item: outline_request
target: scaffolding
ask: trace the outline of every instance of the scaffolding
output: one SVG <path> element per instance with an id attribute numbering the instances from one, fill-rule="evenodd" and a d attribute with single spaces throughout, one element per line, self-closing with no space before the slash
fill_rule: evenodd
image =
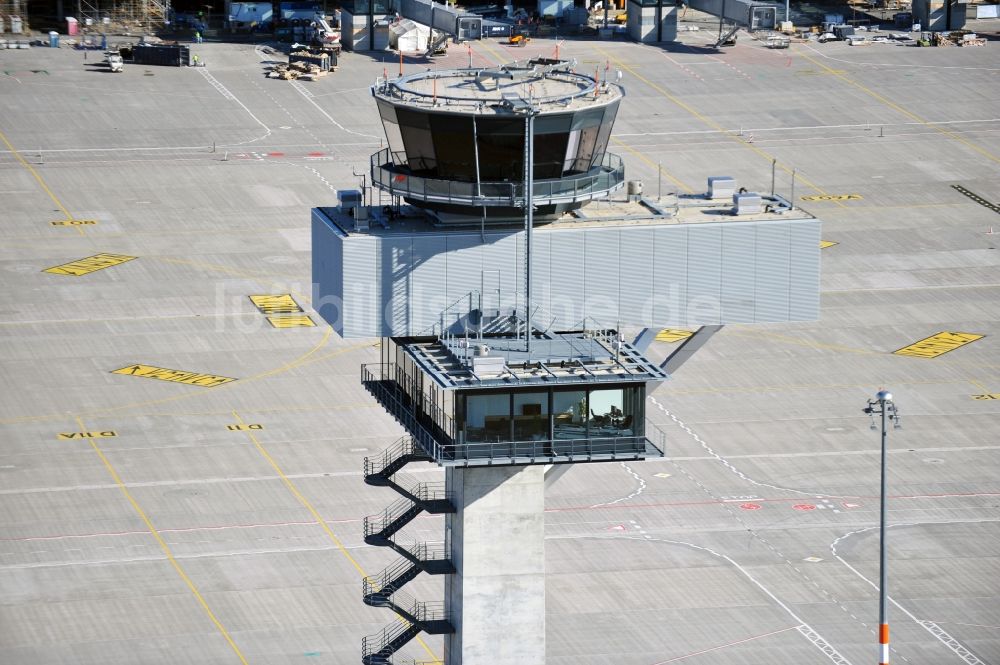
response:
<path id="1" fill-rule="evenodd" d="M 154 33 L 165 27 L 170 15 L 170 0 L 77 0 L 77 17 L 81 29 L 88 31 L 113 32 L 127 35 L 137 31 L 148 34 Z"/>
<path id="2" fill-rule="evenodd" d="M 19 34 L 27 34 L 29 29 L 27 13 L 27 0 L 0 0 L 0 34 L 8 33 Z"/>

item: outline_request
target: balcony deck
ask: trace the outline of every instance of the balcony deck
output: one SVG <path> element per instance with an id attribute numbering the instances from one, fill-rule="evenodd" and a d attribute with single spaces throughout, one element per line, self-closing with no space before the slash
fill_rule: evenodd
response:
<path id="1" fill-rule="evenodd" d="M 368 365 L 362 368 L 362 384 L 376 399 L 413 437 L 415 442 L 440 466 L 521 466 L 525 465 L 624 461 L 664 457 L 665 435 L 649 421 L 644 424 L 648 435 L 607 437 L 563 438 L 547 440 L 507 441 L 484 443 L 455 443 L 444 434 L 432 432 L 433 425 L 414 412 L 408 396 L 397 382 L 371 370 Z M 656 443 L 649 438 L 650 433 L 656 438 Z"/>

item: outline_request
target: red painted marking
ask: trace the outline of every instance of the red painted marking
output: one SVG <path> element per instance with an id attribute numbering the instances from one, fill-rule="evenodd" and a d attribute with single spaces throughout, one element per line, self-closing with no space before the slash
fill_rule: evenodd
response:
<path id="1" fill-rule="evenodd" d="M 850 509 L 857 508 L 861 507 L 861 504 L 854 503 L 848 502 L 842 502 L 842 506 L 847 509 Z"/>
<path id="2" fill-rule="evenodd" d="M 313 157 L 321 157 L 325 156 L 325 153 L 321 152 L 312 152 L 308 153 L 308 156 Z"/>
<path id="3" fill-rule="evenodd" d="M 807 511 L 816 510 L 816 506 L 813 504 L 797 504 L 793 506 L 793 509 L 801 511 Z"/>
<path id="4" fill-rule="evenodd" d="M 612 531 L 625 531 L 626 529 L 625 525 L 623 524 L 619 524 L 607 528 L 607 530 Z"/>
<path id="5" fill-rule="evenodd" d="M 758 504 L 754 503 L 744 503 L 740 505 L 740 509 L 747 510 L 758 510 L 762 508 L 762 506 Z"/>
<path id="6" fill-rule="evenodd" d="M 737 645 L 746 643 L 751 641 L 797 629 L 799 626 L 794 626 L 750 637 L 740 640 L 698 651 L 656 662 L 652 665 L 664 665 L 686 659 L 695 656 Z"/>
<path id="7" fill-rule="evenodd" d="M 285 156 L 285 153 L 281 152 L 271 152 L 266 154 L 268 155 L 266 156 L 275 157 L 281 157 Z"/>

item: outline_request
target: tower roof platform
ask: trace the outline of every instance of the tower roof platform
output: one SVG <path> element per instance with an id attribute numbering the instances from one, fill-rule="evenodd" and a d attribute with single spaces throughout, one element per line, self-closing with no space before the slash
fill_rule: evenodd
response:
<path id="1" fill-rule="evenodd" d="M 552 385 L 575 385 L 607 382 L 626 383 L 661 381 L 668 379 L 666 374 L 629 344 L 618 338 L 614 330 L 565 332 L 536 335 L 529 355 L 523 337 L 452 337 L 414 341 L 400 346 L 423 372 L 443 389 L 502 388 L 537 384 Z"/>
<path id="2" fill-rule="evenodd" d="M 537 58 L 488 68 L 432 70 L 381 81 L 372 88 L 373 97 L 393 104 L 447 112 L 504 115 L 524 112 L 533 107 L 538 114 L 571 112 L 607 105 L 618 101 L 623 95 L 622 89 L 618 86 L 575 71 L 575 62 L 544 58 Z"/>

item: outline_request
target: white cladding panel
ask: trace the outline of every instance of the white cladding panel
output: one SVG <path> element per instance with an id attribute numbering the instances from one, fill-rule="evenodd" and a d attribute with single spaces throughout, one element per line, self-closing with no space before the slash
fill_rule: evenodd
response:
<path id="1" fill-rule="evenodd" d="M 448 281 L 447 266 L 448 248 L 447 237 L 441 234 L 426 234 L 411 236 L 410 264 L 410 312 L 411 320 L 410 329 L 420 336 L 434 333 L 434 326 L 439 324 L 450 303 L 447 298 L 447 286 Z"/>
<path id="2" fill-rule="evenodd" d="M 762 222 L 740 222 L 536 229 L 533 235 L 534 297 L 536 327 L 562 329 L 580 326 L 587 316 L 587 326 L 687 327 L 714 324 L 817 320 L 819 313 L 819 220 L 780 220 Z M 315 294 L 320 314 L 344 337 L 429 334 L 446 309 L 449 324 L 459 321 L 469 308 L 469 294 L 482 291 L 484 309 L 490 315 L 522 305 L 524 233 L 505 233 L 470 233 L 432 232 L 408 235 L 344 234 L 315 214 L 313 233 Z"/>
<path id="3" fill-rule="evenodd" d="M 790 241 L 790 224 L 761 224 L 757 226 L 755 260 L 755 284 L 756 315 L 758 321 L 783 321 L 789 319 Z"/>
<path id="4" fill-rule="evenodd" d="M 331 323 L 339 334 L 343 335 L 342 328 L 337 326 L 334 322 L 342 319 L 342 301 L 344 272 L 343 267 L 343 236 L 331 226 L 326 223 L 315 208 L 312 214 L 313 221 L 311 230 L 313 258 L 312 267 L 312 281 L 313 285 L 312 304 L 316 312 L 325 320 Z"/>
<path id="5" fill-rule="evenodd" d="M 688 297 L 685 303 L 685 315 L 687 319 L 695 318 L 707 324 L 716 324 L 723 323 L 721 302 L 722 249 L 722 224 L 704 224 L 695 226 L 691 225 L 687 227 L 688 237 L 688 252 L 687 271 Z"/>
<path id="6" fill-rule="evenodd" d="M 561 327 L 568 328 L 583 318 L 582 305 L 584 293 L 585 253 L 585 235 L 571 230 L 557 230 L 549 233 L 550 239 L 550 276 L 551 302 L 550 311 L 556 317 Z"/>
<path id="7" fill-rule="evenodd" d="M 653 320 L 669 327 L 683 327 L 687 322 L 686 305 L 688 298 L 688 231 L 686 226 L 680 225 L 672 227 L 655 227 L 654 264 L 654 283 L 651 296 L 653 301 Z"/>
<path id="8" fill-rule="evenodd" d="M 619 245 L 620 274 L 618 294 L 619 316 L 632 312 L 639 313 L 645 320 L 651 317 L 653 303 L 651 286 L 654 282 L 654 271 L 656 267 L 655 245 L 656 229 L 652 227 L 636 228 L 630 233 L 620 234 Z"/>
<path id="9" fill-rule="evenodd" d="M 586 328 L 602 326 L 616 327 L 620 317 L 618 302 L 621 269 L 619 248 L 620 230 L 616 228 L 588 229 L 585 235 L 585 255 L 582 262 L 585 268 L 582 286 L 583 308 L 579 322 L 586 316 Z"/>
<path id="10" fill-rule="evenodd" d="M 796 312 L 805 311 L 815 311 L 814 320 L 819 318 L 820 299 L 819 295 L 820 279 L 820 225 L 818 223 L 811 225 L 793 225 L 790 230 L 790 285 L 789 290 L 790 316 L 791 320 L 803 320 L 795 316 Z"/>
<path id="11" fill-rule="evenodd" d="M 451 312 L 461 309 L 460 305 L 452 305 L 458 302 L 468 302 L 468 297 L 473 291 L 477 294 L 482 290 L 483 250 L 483 244 L 479 234 L 470 234 L 466 235 L 452 235 L 447 238 L 448 253 L 447 258 L 447 282 L 441 286 L 446 290 L 448 305 Z M 478 294 L 473 298 L 478 305 Z"/>
<path id="12" fill-rule="evenodd" d="M 345 244 L 343 256 L 343 283 L 344 287 L 342 312 L 343 320 L 341 324 L 343 337 L 361 337 L 368 336 L 368 331 L 377 329 L 381 310 L 376 271 L 379 247 L 377 239 L 369 237 L 350 238 L 350 244 Z"/>
<path id="13" fill-rule="evenodd" d="M 731 323 L 751 323 L 755 321 L 755 239 L 756 231 L 755 227 L 736 224 L 722 226 L 723 237 L 722 242 L 721 305 L 721 319 Z"/>
<path id="14" fill-rule="evenodd" d="M 550 285 L 551 279 L 551 233 L 532 233 L 532 294 L 533 324 L 537 329 L 546 330 L 555 322 L 552 312 L 551 289 Z"/>

